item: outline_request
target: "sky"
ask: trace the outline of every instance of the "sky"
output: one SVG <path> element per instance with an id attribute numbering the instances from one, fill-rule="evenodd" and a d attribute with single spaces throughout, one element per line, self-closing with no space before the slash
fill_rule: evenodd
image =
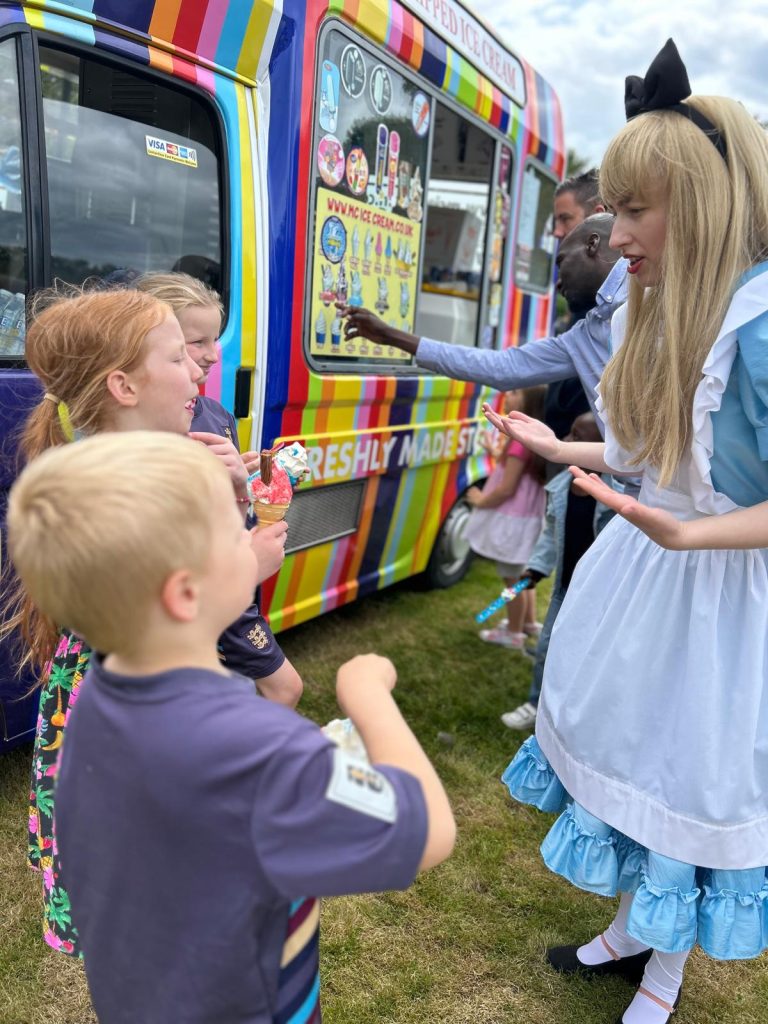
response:
<path id="1" fill-rule="evenodd" d="M 644 75 L 651 60 L 671 35 L 686 65 L 693 93 L 726 95 L 738 99 L 754 114 L 768 121 L 768 0 L 732 0 L 727 6 L 720 0 L 566 0 L 465 0 L 517 54 L 535 66 L 557 91 L 563 111 L 566 146 L 597 166 L 610 138 L 623 124 L 624 77 L 629 74 Z"/>

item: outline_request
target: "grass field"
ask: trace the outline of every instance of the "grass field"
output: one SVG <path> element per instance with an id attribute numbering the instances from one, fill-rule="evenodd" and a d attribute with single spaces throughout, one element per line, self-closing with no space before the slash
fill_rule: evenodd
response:
<path id="1" fill-rule="evenodd" d="M 338 716 L 333 697 L 334 669 L 347 657 L 370 649 L 392 657 L 400 674 L 396 697 L 449 788 L 459 827 L 459 839 L 452 860 L 421 877 L 409 892 L 326 901 L 323 912 L 322 953 L 324 1020 L 332 1024 L 614 1024 L 631 997 L 631 989 L 619 980 L 595 982 L 557 977 L 543 962 L 546 945 L 584 940 L 604 928 L 612 916 L 613 902 L 577 890 L 545 870 L 537 851 L 551 819 L 529 808 L 511 804 L 498 778 L 524 737 L 503 728 L 498 715 L 526 698 L 531 664 L 521 655 L 479 642 L 471 616 L 497 592 L 498 580 L 489 564 L 475 563 L 467 580 L 453 590 L 425 593 L 409 585 L 396 587 L 287 633 L 280 640 L 306 681 L 302 712 L 321 723 Z M 93 1021 L 80 965 L 47 949 L 40 940 L 38 879 L 26 869 L 24 856 L 27 777 L 30 754 L 28 747 L 0 760 L 0 1024 L 86 1024 Z M 690 962 L 677 1024 L 766 1024 L 768 1020 L 768 962 L 717 964 L 696 951 Z M 454 743 L 446 746 L 437 733 L 449 733 Z"/>

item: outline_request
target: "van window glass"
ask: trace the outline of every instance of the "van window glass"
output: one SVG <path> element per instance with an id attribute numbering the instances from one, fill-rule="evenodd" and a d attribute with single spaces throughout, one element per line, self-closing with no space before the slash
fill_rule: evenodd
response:
<path id="1" fill-rule="evenodd" d="M 18 359 L 24 355 L 25 297 L 28 286 L 27 244 L 24 191 L 22 169 L 22 144 L 19 81 L 15 39 L 7 39 L 0 43 L 0 359 Z"/>
<path id="2" fill-rule="evenodd" d="M 526 290 L 545 291 L 551 286 L 555 241 L 552 231 L 552 213 L 556 181 L 532 164 L 526 167 L 523 177 L 515 257 L 515 280 L 518 285 Z"/>
<path id="3" fill-rule="evenodd" d="M 188 91 L 169 87 L 148 76 L 99 60 L 91 60 L 49 47 L 40 47 L 40 57 L 49 197 L 52 276 L 78 284 L 93 276 L 113 279 L 150 271 L 186 270 L 221 292 L 220 146 L 216 123 L 208 105 Z"/>
<path id="4" fill-rule="evenodd" d="M 480 300 L 485 263 L 486 229 L 496 144 L 489 134 L 451 109 L 438 103 L 436 109 L 433 146 L 428 185 L 428 204 L 426 213 L 424 265 L 416 333 L 452 343 L 473 346 L 478 342 Z"/>
<path id="5" fill-rule="evenodd" d="M 408 363 L 409 356 L 397 349 L 375 345 L 364 339 L 347 340 L 342 337 L 342 325 L 333 304 L 337 300 L 370 308 L 391 325 L 407 331 L 414 329 L 424 210 L 424 185 L 433 103 L 429 95 L 353 37 L 332 28 L 322 38 L 315 102 L 315 135 L 312 154 L 315 192 L 314 215 L 310 237 L 312 260 L 308 324 L 308 350 L 317 362 L 332 360 L 334 370 L 339 362 Z"/>

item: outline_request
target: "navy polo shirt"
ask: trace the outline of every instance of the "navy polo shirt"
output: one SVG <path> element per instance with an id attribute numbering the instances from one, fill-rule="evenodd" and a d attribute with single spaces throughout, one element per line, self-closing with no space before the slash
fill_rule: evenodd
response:
<path id="1" fill-rule="evenodd" d="M 222 635 L 219 642 L 219 649 L 222 660 L 229 670 L 255 680 L 271 675 L 279 669 L 286 659 L 265 618 L 261 615 L 258 604 L 260 594 L 257 590 L 254 604 L 231 626 Z M 219 402 L 206 396 L 201 395 L 197 397 L 190 432 L 207 432 L 229 439 L 240 451 L 235 419 Z"/>
<path id="2" fill-rule="evenodd" d="M 216 400 L 200 394 L 196 400 L 191 424 L 189 428 L 191 432 L 207 432 L 230 439 L 239 451 L 239 442 L 235 418 Z"/>

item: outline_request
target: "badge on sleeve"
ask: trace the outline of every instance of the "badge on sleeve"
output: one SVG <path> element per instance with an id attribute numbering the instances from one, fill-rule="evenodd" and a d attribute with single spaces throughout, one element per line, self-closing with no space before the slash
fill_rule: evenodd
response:
<path id="1" fill-rule="evenodd" d="M 389 780 L 366 762 L 337 747 L 333 752 L 334 762 L 330 780 L 325 795 L 328 800 L 369 816 L 374 817 L 391 824 L 395 822 L 397 815 L 397 800 L 395 792 Z"/>

